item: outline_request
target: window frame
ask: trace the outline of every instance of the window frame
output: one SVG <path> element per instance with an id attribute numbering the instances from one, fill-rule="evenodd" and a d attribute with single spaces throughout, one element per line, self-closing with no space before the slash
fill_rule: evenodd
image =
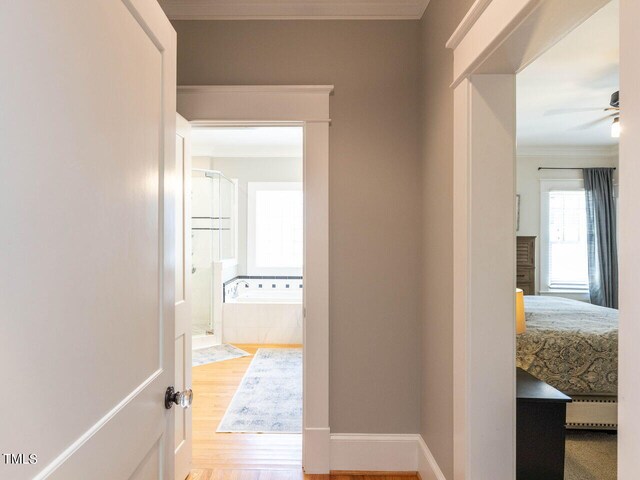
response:
<path id="1" fill-rule="evenodd" d="M 290 276 L 301 277 L 303 274 L 303 266 L 299 267 L 260 267 L 256 265 L 256 193 L 259 191 L 271 190 L 269 191 L 299 191 L 303 193 L 303 200 L 304 196 L 303 182 L 248 182 L 247 187 L 247 274 L 251 276 Z M 304 248 L 304 239 L 303 241 L 303 250 Z"/>
<path id="2" fill-rule="evenodd" d="M 580 191 L 584 192 L 584 183 L 583 179 L 544 179 L 540 181 L 540 199 L 541 203 L 540 210 L 540 293 L 589 293 L 588 278 L 585 286 L 576 286 L 566 285 L 558 287 L 552 287 L 550 284 L 550 279 L 549 258 L 550 254 L 549 243 L 549 193 L 553 191 Z"/>

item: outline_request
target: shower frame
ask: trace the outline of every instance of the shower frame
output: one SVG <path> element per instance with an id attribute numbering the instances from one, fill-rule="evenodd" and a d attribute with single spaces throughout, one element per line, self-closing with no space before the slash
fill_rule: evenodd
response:
<path id="1" fill-rule="evenodd" d="M 195 349 L 222 343 L 222 297 L 223 271 L 236 265 L 238 261 L 238 188 L 237 180 L 231 179 L 218 170 L 201 168 L 192 168 L 191 171 L 204 173 L 205 177 L 214 180 L 221 177 L 230 183 L 233 189 L 232 213 L 230 217 L 223 217 L 221 203 L 222 190 L 220 185 L 218 191 L 219 214 L 216 218 L 213 207 L 211 217 L 192 217 L 192 221 L 196 219 L 203 220 L 208 219 L 212 221 L 218 220 L 218 227 L 192 227 L 192 231 L 200 231 L 209 230 L 218 233 L 218 249 L 217 256 L 212 252 L 211 259 L 211 287 L 209 292 L 211 304 L 209 312 L 209 327 L 205 334 L 193 336 L 193 345 Z M 231 230 L 233 234 L 233 255 L 229 258 L 223 258 L 222 251 L 222 234 L 223 230 Z M 222 224 L 222 219 L 233 219 L 232 224 L 229 229 L 223 229 Z M 211 202 L 215 202 L 216 193 L 212 192 Z"/>

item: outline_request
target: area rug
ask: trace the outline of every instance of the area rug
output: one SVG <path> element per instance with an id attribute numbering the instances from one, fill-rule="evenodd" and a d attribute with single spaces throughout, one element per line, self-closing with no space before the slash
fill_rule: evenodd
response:
<path id="1" fill-rule="evenodd" d="M 566 437 L 565 470 L 565 480 L 617 480 L 617 435 L 603 432 L 575 431 L 569 431 Z"/>
<path id="2" fill-rule="evenodd" d="M 302 429 L 302 349 L 259 349 L 244 376 L 216 432 L 235 433 L 301 433 Z"/>
<path id="3" fill-rule="evenodd" d="M 210 347 L 198 349 L 192 351 L 192 366 L 197 366 L 247 356 L 250 354 L 229 344 L 221 344 Z"/>

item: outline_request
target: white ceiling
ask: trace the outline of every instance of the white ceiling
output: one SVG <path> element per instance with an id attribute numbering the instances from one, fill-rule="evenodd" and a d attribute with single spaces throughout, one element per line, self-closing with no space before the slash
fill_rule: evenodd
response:
<path id="1" fill-rule="evenodd" d="M 181 20 L 226 20 L 249 19 L 404 19 L 420 19 L 430 0 L 158 0 L 170 19 Z"/>
<path id="2" fill-rule="evenodd" d="M 619 0 L 613 0 L 548 51 L 517 76 L 517 129 L 518 149 L 530 147 L 587 146 L 611 147 L 619 142 L 610 135 L 611 120 L 583 129 L 579 127 L 605 116 L 604 108 L 608 107 L 611 94 L 619 89 Z M 566 109 L 581 109 L 585 110 L 569 113 L 557 112 Z"/>
<path id="3" fill-rule="evenodd" d="M 303 129 L 298 127 L 195 127 L 192 130 L 192 155 L 224 158 L 231 157 L 255 157 L 302 158 L 303 150 Z"/>

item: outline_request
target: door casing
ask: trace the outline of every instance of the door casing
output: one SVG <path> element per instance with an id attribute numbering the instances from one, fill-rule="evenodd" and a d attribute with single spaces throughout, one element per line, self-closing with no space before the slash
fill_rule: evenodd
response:
<path id="1" fill-rule="evenodd" d="M 511 280 L 516 276 L 512 256 L 515 242 L 513 185 L 515 181 L 515 75 L 606 4 L 609 0 L 479 0 L 472 7 L 446 45 L 454 51 L 453 74 L 454 110 L 454 480 L 488 478 L 507 480 L 515 478 L 515 307 Z M 640 256 L 634 254 L 636 240 L 640 234 L 640 214 L 635 206 L 640 200 L 640 193 L 636 187 L 640 182 L 640 109 L 640 68 L 636 53 L 640 35 L 633 22 L 640 14 L 640 3 L 634 0 L 621 0 L 621 90 L 624 98 L 623 131 L 620 140 L 619 258 L 620 272 L 618 479 L 634 479 L 640 466 L 637 449 L 640 444 L 640 417 L 634 413 L 634 405 L 640 404 L 640 386 L 635 378 L 635 366 L 640 363 L 640 350 L 633 347 L 640 339 L 640 305 L 634 301 L 634 276 L 640 266 Z M 502 215 L 483 224 L 480 217 L 488 204 L 495 205 Z M 487 304 L 483 285 L 492 285 L 491 304 Z M 487 434 L 487 424 L 500 431 L 499 435 Z M 491 268 L 483 264 L 483 259 L 494 259 Z M 492 178 L 483 172 L 499 172 L 500 176 Z"/>
<path id="2" fill-rule="evenodd" d="M 190 124 L 180 115 L 176 113 L 176 143 L 175 176 L 176 221 L 175 298 L 175 390 L 182 391 L 192 388 L 192 333 L 191 312 L 192 306 L 191 275 L 191 154 Z M 192 408 L 182 409 L 176 408 L 175 417 L 175 480 L 184 480 L 191 470 L 192 450 Z"/>
<path id="3" fill-rule="evenodd" d="M 303 180 L 304 184 L 304 232 L 303 367 L 303 469 L 310 474 L 327 474 L 330 469 L 329 386 L 329 123 L 329 98 L 334 86 L 178 86 L 178 112 L 195 125 L 298 125 L 304 128 Z"/>

